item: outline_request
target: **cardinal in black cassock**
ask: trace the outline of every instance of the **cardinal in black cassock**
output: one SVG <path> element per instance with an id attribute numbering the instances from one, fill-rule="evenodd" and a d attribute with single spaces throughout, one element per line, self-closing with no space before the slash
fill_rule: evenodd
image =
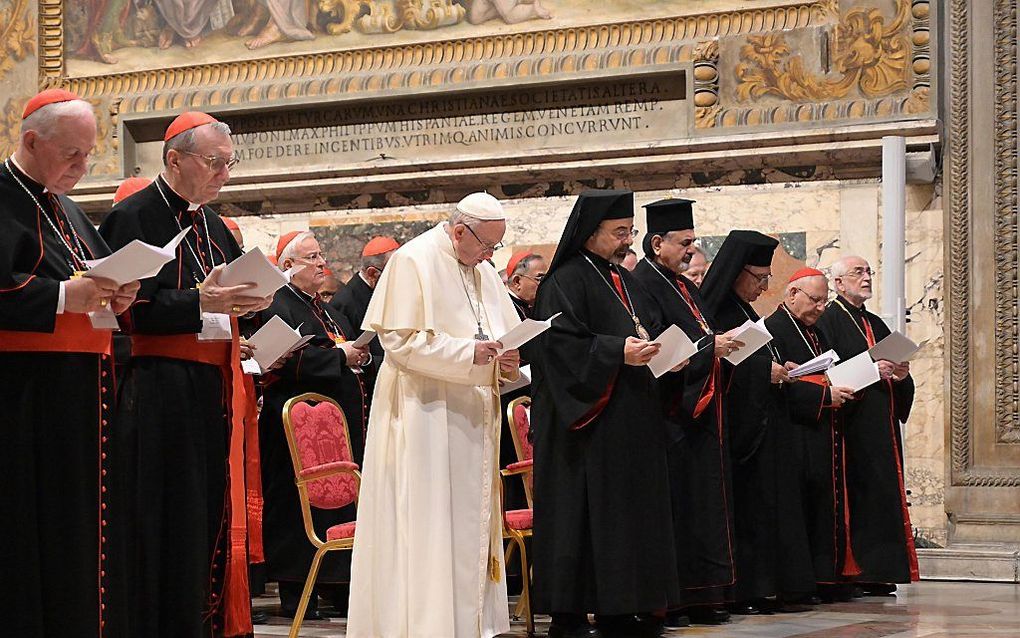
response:
<path id="1" fill-rule="evenodd" d="M 726 363 L 724 381 L 732 463 L 737 560 L 736 613 L 751 614 L 769 610 L 772 604 L 764 598 L 779 596 L 788 604 L 816 590 L 799 494 L 793 488 L 800 480 L 800 453 L 802 439 L 790 425 L 785 392 L 787 377 L 782 356 L 770 342 L 736 366 Z M 768 288 L 772 258 L 779 241 L 755 231 L 736 230 L 730 232 L 712 263 L 701 289 L 717 331 L 730 331 L 749 321 L 757 322 L 760 318 L 750 304 Z"/>
<path id="2" fill-rule="evenodd" d="M 805 520 L 815 577 L 824 598 L 848 600 L 848 583 L 860 573 L 849 542 L 849 505 L 847 500 L 843 408 L 853 392 L 846 388 L 832 387 L 824 373 L 801 376 L 787 387 L 787 395 L 791 425 L 798 428 L 804 442 L 801 484 L 787 487 L 801 490 Z M 828 290 L 825 274 L 815 268 L 801 268 L 789 279 L 782 304 L 764 323 L 773 337 L 773 344 L 784 360 L 802 364 L 830 350 L 828 342 L 815 325 L 825 308 Z"/>
<path id="3" fill-rule="evenodd" d="M 639 283 L 618 265 L 632 241 L 633 195 L 632 191 L 586 191 L 579 196 L 537 297 L 536 315 L 543 318 L 562 312 L 532 351 L 533 403 L 531 414 L 535 448 L 534 610 L 554 614 L 549 636 L 597 636 L 584 614 L 595 612 L 598 626 L 611 635 L 658 635 L 662 623 L 648 615 L 676 603 L 678 595 L 666 456 L 667 438 L 654 379 L 645 363 L 658 350 L 646 341 L 661 330 L 656 306 Z"/>
<path id="4" fill-rule="evenodd" d="M 362 465 L 368 402 L 362 367 L 371 364 L 367 349 L 353 349 L 350 343 L 358 334 L 343 315 L 321 300 L 317 293 L 322 284 L 325 263 L 314 235 L 307 233 L 290 237 L 277 251 L 280 265 L 284 270 L 299 264 L 306 267 L 294 275 L 292 283 L 277 291 L 272 305 L 261 314 L 264 322 L 276 315 L 305 335 L 316 335 L 310 343 L 288 358 L 282 366 L 268 375 L 259 422 L 262 480 L 264 503 L 263 534 L 268 580 L 278 581 L 284 615 L 294 615 L 315 549 L 304 531 L 300 502 L 295 485 L 291 459 L 282 419 L 283 406 L 289 399 L 307 392 L 315 392 L 336 400 L 346 417 L 354 462 Z M 323 585 L 346 585 L 350 579 L 350 552 L 334 552 L 326 556 L 316 582 Z M 320 538 L 325 538 L 328 527 L 355 519 L 355 509 L 353 505 L 337 510 L 313 510 L 313 522 Z M 322 593 L 332 598 L 339 611 L 346 611 L 348 587 L 323 587 Z M 305 616 L 317 615 L 317 596 L 313 595 Z"/>
<path id="5" fill-rule="evenodd" d="M 0 348 L 0 467 L 5 475 L 0 485 L 0 507 L 9 519 L 0 528 L 0 594 L 5 602 L 4 635 L 33 638 L 120 636 L 125 608 L 109 604 L 109 590 L 123 586 L 108 573 L 112 559 L 105 526 L 123 514 L 109 510 L 110 469 L 108 451 L 115 389 L 111 331 L 94 329 L 84 312 L 127 308 L 137 289 L 137 281 L 119 290 L 114 282 L 72 278 L 74 273 L 89 270 L 84 261 L 108 256 L 109 249 L 80 208 L 64 195 L 85 172 L 88 155 L 95 143 L 96 125 L 91 106 L 66 90 L 50 89 L 30 99 L 24 110 L 20 142 L 16 154 L 0 164 Z"/>
<path id="6" fill-rule="evenodd" d="M 918 567 L 904 486 L 902 446 L 900 426 L 909 416 L 914 394 L 914 384 L 907 365 L 896 366 L 888 362 L 878 362 L 884 378 L 859 392 L 856 399 L 845 408 L 847 489 L 849 493 L 852 550 L 862 571 L 858 579 L 866 591 L 873 593 L 889 593 L 895 589 L 894 583 L 907 583 L 918 580 Z M 818 321 L 818 327 L 844 361 L 866 350 L 891 333 L 881 318 L 866 309 L 865 302 L 872 294 L 872 274 L 867 262 L 858 257 L 846 257 L 833 266 L 833 280 L 838 295 Z"/>
<path id="7" fill-rule="evenodd" d="M 128 318 L 133 353 L 118 404 L 114 466 L 119 469 L 124 502 L 117 505 L 129 520 L 114 531 L 129 559 L 130 636 L 180 638 L 251 634 L 247 576 L 243 419 L 247 406 L 239 363 L 239 329 L 235 317 L 266 308 L 270 302 L 220 287 L 214 269 L 241 256 L 240 248 L 218 215 L 200 203 L 213 198 L 229 175 L 230 147 L 229 129 L 206 114 L 192 112 L 178 116 L 166 131 L 166 170 L 150 185 L 116 205 L 101 225 L 100 232 L 113 249 L 137 239 L 161 247 L 185 228 L 191 228 L 175 252 L 177 257 L 144 283 Z M 214 308 L 230 331 L 210 341 L 198 338 L 212 324 L 207 313 Z M 171 186 L 173 182 L 193 200 L 194 204 Z M 206 298 L 216 292 L 219 302 Z"/>
<path id="8" fill-rule="evenodd" d="M 682 372 L 664 375 L 660 380 L 664 414 L 673 435 L 668 450 L 677 564 L 681 591 L 680 609 L 696 623 L 718 624 L 728 619 L 728 613 L 718 607 L 732 601 L 735 579 L 732 496 L 728 435 L 724 427 L 723 392 L 719 354 L 727 354 L 735 347 L 726 336 L 714 334 L 712 322 L 697 287 L 681 275 L 695 252 L 692 200 L 668 199 L 646 205 L 648 236 L 645 240 L 645 255 L 633 272 L 657 303 L 665 323 L 679 326 L 700 348 Z M 671 615 L 670 624 L 682 624 L 682 620 Z"/>

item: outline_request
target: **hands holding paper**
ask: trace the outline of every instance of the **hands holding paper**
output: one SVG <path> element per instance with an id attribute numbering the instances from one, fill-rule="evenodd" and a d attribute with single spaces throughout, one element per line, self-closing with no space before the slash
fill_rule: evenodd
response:
<path id="1" fill-rule="evenodd" d="M 844 387 L 830 387 L 830 402 L 833 407 L 841 407 L 845 402 L 853 399 L 854 393 L 852 389 Z"/>
<path id="2" fill-rule="evenodd" d="M 771 365 L 770 384 L 781 384 L 790 382 L 790 378 L 788 373 L 791 368 L 789 363 L 783 366 L 773 361 Z"/>
<path id="3" fill-rule="evenodd" d="M 715 357 L 722 358 L 727 356 L 745 345 L 744 343 L 734 338 L 734 331 L 732 330 L 724 334 L 719 334 L 715 335 Z"/>
<path id="4" fill-rule="evenodd" d="M 659 352 L 661 345 L 630 336 L 626 338 L 624 349 L 624 362 L 626 365 L 637 366 L 647 365 L 652 358 Z"/>
<path id="5" fill-rule="evenodd" d="M 139 281 L 133 281 L 119 286 L 111 279 L 88 277 L 78 277 L 65 282 L 65 312 L 80 314 L 101 311 L 108 307 L 116 314 L 124 312 L 133 302 L 140 286 Z"/>
<path id="6" fill-rule="evenodd" d="M 902 381 L 909 373 L 909 361 L 899 364 L 886 360 L 880 360 L 876 362 L 878 366 L 880 375 L 882 379 L 891 379 L 895 381 Z"/>
<path id="7" fill-rule="evenodd" d="M 347 341 L 337 345 L 344 353 L 346 357 L 346 363 L 349 368 L 356 368 L 369 363 L 370 357 L 367 344 L 362 347 L 356 347 L 354 342 Z"/>
<path id="8" fill-rule="evenodd" d="M 500 371 L 503 375 L 514 375 L 520 366 L 520 357 L 519 350 L 508 350 L 498 356 L 496 360 L 499 363 Z"/>
<path id="9" fill-rule="evenodd" d="M 271 304 L 274 296 L 259 297 L 248 294 L 250 290 L 256 287 L 255 283 L 232 286 L 224 286 L 219 282 L 224 265 L 219 265 L 212 270 L 200 287 L 200 306 L 203 312 L 227 314 L 234 316 L 238 316 L 267 309 Z"/>

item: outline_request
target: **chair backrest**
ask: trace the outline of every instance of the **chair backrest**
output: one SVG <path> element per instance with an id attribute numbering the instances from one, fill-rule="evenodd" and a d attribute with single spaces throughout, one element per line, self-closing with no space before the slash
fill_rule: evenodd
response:
<path id="1" fill-rule="evenodd" d="M 524 396 L 513 400 L 507 405 L 508 420 L 517 456 L 519 462 L 533 459 L 533 447 L 528 437 L 530 428 L 530 413 L 531 401 L 530 397 Z M 529 473 L 523 476 L 525 491 L 529 507 L 533 501 L 533 474 Z"/>
<path id="2" fill-rule="evenodd" d="M 316 476 L 320 472 L 339 467 L 358 468 L 354 463 L 347 421 L 343 411 L 335 401 L 322 395 L 308 393 L 290 399 L 283 408 L 283 419 L 297 484 L 302 496 L 312 506 L 322 509 L 334 509 L 344 507 L 357 501 L 359 478 L 354 472 L 334 473 L 327 476 Z"/>

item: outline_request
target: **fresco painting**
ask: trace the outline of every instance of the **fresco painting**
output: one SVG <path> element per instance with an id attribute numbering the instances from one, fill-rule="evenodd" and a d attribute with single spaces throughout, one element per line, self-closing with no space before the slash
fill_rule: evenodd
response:
<path id="1" fill-rule="evenodd" d="M 69 77 L 91 76 L 330 51 L 378 47 L 600 24 L 796 4 L 793 0 L 424 0 L 65 0 L 63 7 L 66 70 Z"/>

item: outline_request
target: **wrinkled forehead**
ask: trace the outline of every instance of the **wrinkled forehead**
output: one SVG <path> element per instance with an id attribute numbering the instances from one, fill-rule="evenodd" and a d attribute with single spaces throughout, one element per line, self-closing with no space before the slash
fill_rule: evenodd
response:
<path id="1" fill-rule="evenodd" d="M 828 293 L 828 283 L 825 277 L 821 276 L 813 276 L 809 277 L 805 277 L 795 282 L 795 285 L 813 296 L 822 296 Z"/>

